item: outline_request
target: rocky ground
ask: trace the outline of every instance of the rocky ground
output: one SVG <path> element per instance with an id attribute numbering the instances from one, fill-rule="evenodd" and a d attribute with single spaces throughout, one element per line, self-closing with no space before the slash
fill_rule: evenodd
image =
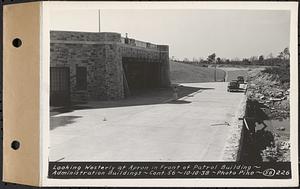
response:
<path id="1" fill-rule="evenodd" d="M 267 114 L 269 118 L 276 119 L 283 119 L 289 117 L 289 113 L 290 107 L 289 101 L 290 95 L 289 82 L 282 83 L 274 78 L 273 74 L 264 73 L 260 71 L 250 71 L 248 79 L 250 81 L 248 84 L 248 99 L 256 100 L 262 104 L 266 107 L 265 113 Z"/>
<path id="2" fill-rule="evenodd" d="M 289 131 L 289 127 L 290 105 L 289 101 L 290 97 L 290 82 L 286 78 L 283 82 L 282 75 L 276 73 L 272 73 L 271 69 L 267 72 L 258 70 L 254 70 L 249 72 L 248 81 L 248 87 L 247 94 L 248 100 L 257 101 L 260 105 L 260 109 L 266 116 L 263 125 L 270 127 L 268 132 L 272 133 L 273 136 L 269 146 L 268 144 L 262 151 L 261 149 L 261 154 L 263 161 L 290 161 L 290 152 Z M 283 72 L 285 78 L 289 70 Z"/>

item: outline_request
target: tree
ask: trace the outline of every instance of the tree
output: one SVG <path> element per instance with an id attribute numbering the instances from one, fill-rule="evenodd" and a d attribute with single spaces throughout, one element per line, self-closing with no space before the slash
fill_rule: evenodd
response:
<path id="1" fill-rule="evenodd" d="M 222 58 L 218 57 L 216 62 L 219 64 L 221 63 L 221 59 Z"/>
<path id="2" fill-rule="evenodd" d="M 280 59 L 284 59 L 284 53 L 282 52 L 281 51 L 277 57 Z"/>
<path id="3" fill-rule="evenodd" d="M 249 65 L 250 63 L 250 61 L 246 58 L 245 57 L 242 61 L 242 64 Z"/>
<path id="4" fill-rule="evenodd" d="M 289 59 L 290 58 L 290 54 L 289 49 L 287 46 L 283 51 L 284 60 L 285 59 Z"/>
<path id="5" fill-rule="evenodd" d="M 215 62 L 216 54 L 214 53 L 210 55 L 209 55 L 207 59 L 209 63 L 211 63 Z"/>
<path id="6" fill-rule="evenodd" d="M 185 57 L 183 60 L 183 62 L 189 63 L 190 62 L 188 58 Z"/>
<path id="7" fill-rule="evenodd" d="M 256 64 L 258 59 L 258 57 L 256 56 L 251 56 L 249 59 L 249 60 L 251 63 L 252 64 Z"/>
<path id="8" fill-rule="evenodd" d="M 199 61 L 194 57 L 193 58 L 193 62 L 196 63 Z"/>
<path id="9" fill-rule="evenodd" d="M 235 63 L 240 62 L 240 59 L 238 57 L 234 57 L 236 58 L 231 59 L 231 62 Z"/>
<path id="10" fill-rule="evenodd" d="M 274 58 L 272 53 L 270 53 L 267 57 L 271 59 L 273 59 Z"/>
<path id="11" fill-rule="evenodd" d="M 264 60 L 264 56 L 262 55 L 260 55 L 258 60 L 260 61 L 258 62 L 262 62 Z"/>
<path id="12" fill-rule="evenodd" d="M 204 59 L 201 57 L 199 57 L 199 63 L 203 63 Z"/>

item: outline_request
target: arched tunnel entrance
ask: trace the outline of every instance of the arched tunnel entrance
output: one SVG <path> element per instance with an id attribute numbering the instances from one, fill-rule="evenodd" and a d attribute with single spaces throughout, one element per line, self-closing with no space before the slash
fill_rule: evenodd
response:
<path id="1" fill-rule="evenodd" d="M 160 75 L 160 69 L 161 69 L 159 61 L 151 60 L 147 59 L 129 58 L 122 58 L 122 61 L 124 73 L 123 78 L 124 84 L 125 96 L 133 95 L 139 92 L 145 91 L 151 89 L 160 87 L 161 80 Z"/>

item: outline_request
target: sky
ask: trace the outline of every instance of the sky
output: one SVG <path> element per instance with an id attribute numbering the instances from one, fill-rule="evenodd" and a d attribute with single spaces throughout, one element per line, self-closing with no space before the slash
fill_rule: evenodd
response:
<path id="1" fill-rule="evenodd" d="M 209 54 L 216 53 L 217 57 L 231 59 L 240 58 L 247 58 L 262 55 L 267 56 L 271 53 L 275 56 L 286 47 L 289 47 L 290 34 L 290 12 L 282 10 L 196 10 L 177 9 L 179 10 L 100 10 L 100 28 L 101 32 L 117 32 L 124 36 L 127 32 L 129 38 L 150 42 L 156 44 L 169 45 L 169 55 L 179 59 L 187 58 L 191 60 L 194 58 L 198 59 L 201 58 L 206 59 Z M 56 10 L 50 12 L 50 29 L 55 30 L 97 32 L 99 31 L 99 21 L 98 10 Z"/>

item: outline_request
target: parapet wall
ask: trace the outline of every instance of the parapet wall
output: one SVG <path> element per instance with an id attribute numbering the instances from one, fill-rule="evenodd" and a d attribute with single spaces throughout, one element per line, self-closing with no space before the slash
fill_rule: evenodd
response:
<path id="1" fill-rule="evenodd" d="M 91 32 L 79 32 L 59 31 L 51 31 L 50 34 L 50 39 L 52 43 L 55 43 L 56 41 L 57 40 L 69 42 L 76 42 L 80 41 L 85 42 L 121 42 L 121 34 L 117 33 L 109 32 L 103 32 L 99 33 Z"/>
<path id="2" fill-rule="evenodd" d="M 77 99 L 78 94 L 82 95 L 84 93 L 88 99 L 95 100 L 101 100 L 120 99 L 124 98 L 124 86 L 123 78 L 124 72 L 122 64 L 122 58 L 132 58 L 140 60 L 143 62 L 150 62 L 161 65 L 161 77 L 160 86 L 166 86 L 170 85 L 169 72 L 169 55 L 168 46 L 162 45 L 157 45 L 146 43 L 146 47 L 138 46 L 134 43 L 126 44 L 119 33 L 101 32 L 102 33 L 80 32 L 52 31 L 50 33 L 50 67 L 68 67 L 70 70 L 70 92 L 72 101 Z M 87 91 L 79 91 L 76 86 L 76 67 L 87 67 Z"/>

